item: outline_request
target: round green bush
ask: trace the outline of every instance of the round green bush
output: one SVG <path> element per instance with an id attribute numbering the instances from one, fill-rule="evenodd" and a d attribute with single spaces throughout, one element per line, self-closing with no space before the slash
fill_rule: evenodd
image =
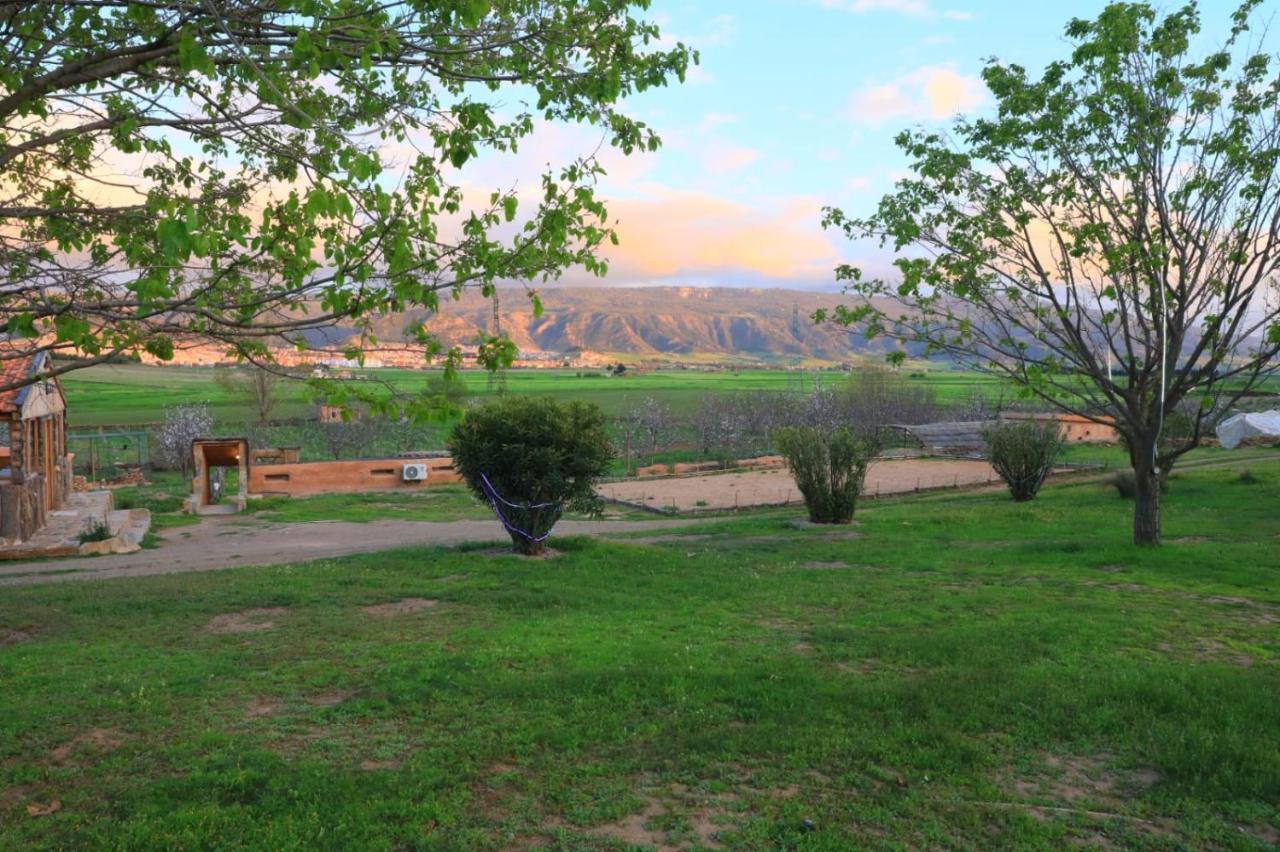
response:
<path id="1" fill-rule="evenodd" d="M 493 506 L 508 528 L 515 551 L 532 556 L 545 551 L 545 541 L 563 508 L 592 511 L 599 507 L 593 484 L 606 473 L 613 456 L 603 414 L 597 405 L 577 401 L 564 404 L 545 398 L 510 396 L 469 409 L 448 440 L 454 464 L 474 493 Z"/>

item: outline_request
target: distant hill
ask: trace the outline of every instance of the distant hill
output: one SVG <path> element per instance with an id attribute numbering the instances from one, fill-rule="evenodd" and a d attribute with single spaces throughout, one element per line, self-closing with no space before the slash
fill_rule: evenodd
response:
<path id="1" fill-rule="evenodd" d="M 810 318 L 816 309 L 833 307 L 842 298 L 837 294 L 774 289 L 627 287 L 550 288 L 540 291 L 545 312 L 537 318 L 524 291 L 503 289 L 500 294 L 501 326 L 523 353 L 584 351 L 654 358 L 675 356 L 774 362 L 804 359 L 839 361 L 891 351 L 897 344 L 887 340 L 868 341 L 833 324 L 816 325 Z M 426 327 L 447 345 L 472 343 L 480 330 L 492 327 L 492 302 L 470 292 L 458 301 L 446 301 L 435 316 L 422 311 L 384 318 L 374 326 L 381 341 L 401 340 L 403 331 L 411 322 L 426 316 Z"/>

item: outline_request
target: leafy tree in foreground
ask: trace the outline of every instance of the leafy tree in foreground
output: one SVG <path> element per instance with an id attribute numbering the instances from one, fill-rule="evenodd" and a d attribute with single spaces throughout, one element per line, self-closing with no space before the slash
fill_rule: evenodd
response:
<path id="1" fill-rule="evenodd" d="M 469 409 L 452 434 L 448 445 L 456 467 L 476 495 L 491 505 L 509 530 L 515 552 L 533 556 L 544 552 L 548 535 L 565 507 L 592 512 L 598 503 L 593 484 L 608 471 L 613 454 L 602 411 L 593 404 L 576 401 L 563 404 L 545 398 L 510 396 Z"/>
<path id="2" fill-rule="evenodd" d="M 1280 350 L 1280 299 L 1276 299 L 1280 236 L 1280 86 L 1273 57 L 1246 47 L 1256 0 L 1249 0 L 1231 17 L 1231 35 L 1221 49 L 1199 58 L 1191 52 L 1201 25 L 1194 3 L 1162 16 L 1146 3 L 1112 3 L 1095 20 L 1073 20 L 1065 31 L 1075 47 L 1069 59 L 1051 64 L 1037 80 L 1021 67 L 990 63 L 983 74 L 996 103 L 993 117 L 958 121 L 947 135 L 918 129 L 900 134 L 898 144 L 914 160 L 913 173 L 865 219 L 828 209 L 825 221 L 855 239 L 874 238 L 899 250 L 896 280 L 872 279 L 849 265 L 837 270 L 859 301 L 816 315 L 917 344 L 969 366 L 1003 375 L 1059 409 L 1094 418 L 1112 416 L 1129 449 L 1137 483 L 1133 540 L 1150 545 L 1160 541 L 1160 475 L 1199 443 L 1219 412 L 1275 371 Z M 1184 438 L 1165 442 L 1167 419 L 1188 400 L 1196 413 Z"/>
<path id="3" fill-rule="evenodd" d="M 575 265 L 603 275 L 597 248 L 614 237 L 594 188 L 601 167 L 594 157 L 572 160 L 542 174 L 539 186 L 463 190 L 462 166 L 490 152 L 514 151 L 540 121 L 590 124 L 624 153 L 658 146 L 655 134 L 619 109 L 621 98 L 683 75 L 694 54 L 682 45 L 660 51 L 657 27 L 635 15 L 649 0 L 403 0 L 242 0 L 69 0 L 0 6 L 0 313 L 13 340 L 0 349 L 0 362 L 41 350 L 80 356 L 55 371 L 72 369 L 138 350 L 169 358 L 176 341 L 211 340 L 252 361 L 268 361 L 271 341 L 305 345 L 303 332 L 343 321 L 365 331 L 343 346 L 355 358 L 377 316 L 419 307 L 437 310 L 441 296 L 474 286 L 491 294 L 497 281 L 544 281 Z M 440 349 L 419 324 L 407 331 L 433 355 Z M 501 359 L 511 348 L 494 343 L 480 350 Z"/>
<path id="4" fill-rule="evenodd" d="M 1014 502 L 1029 501 L 1035 497 L 1062 451 L 1064 444 L 1061 425 L 1055 421 L 1010 420 L 996 422 L 983 428 L 981 433 L 987 447 L 991 465 L 1008 487 Z"/>
<path id="5" fill-rule="evenodd" d="M 861 493 L 869 464 L 882 448 L 881 442 L 871 433 L 860 433 L 848 426 L 793 426 L 780 429 L 774 433 L 773 442 L 785 459 L 804 498 L 811 522 L 819 524 L 847 524 L 853 519 L 857 499 Z"/>

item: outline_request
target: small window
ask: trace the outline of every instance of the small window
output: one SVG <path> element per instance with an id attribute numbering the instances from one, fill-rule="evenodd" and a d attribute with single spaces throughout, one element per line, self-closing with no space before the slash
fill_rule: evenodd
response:
<path id="1" fill-rule="evenodd" d="M 394 476 L 396 472 L 393 468 L 378 468 L 371 471 L 372 475 L 379 476 Z"/>
<path id="2" fill-rule="evenodd" d="M 290 474 L 286 473 L 276 473 L 272 474 L 266 474 L 265 480 L 269 482 L 288 482 L 290 479 Z"/>

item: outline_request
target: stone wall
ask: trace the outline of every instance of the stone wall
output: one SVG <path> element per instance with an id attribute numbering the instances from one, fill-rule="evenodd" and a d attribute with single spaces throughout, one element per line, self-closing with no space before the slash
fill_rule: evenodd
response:
<path id="1" fill-rule="evenodd" d="M 39 474 L 28 474 L 22 482 L 11 482 L 0 484 L 0 537 L 12 544 L 26 540 L 46 524 L 46 509 L 44 495 L 44 478 Z"/>

